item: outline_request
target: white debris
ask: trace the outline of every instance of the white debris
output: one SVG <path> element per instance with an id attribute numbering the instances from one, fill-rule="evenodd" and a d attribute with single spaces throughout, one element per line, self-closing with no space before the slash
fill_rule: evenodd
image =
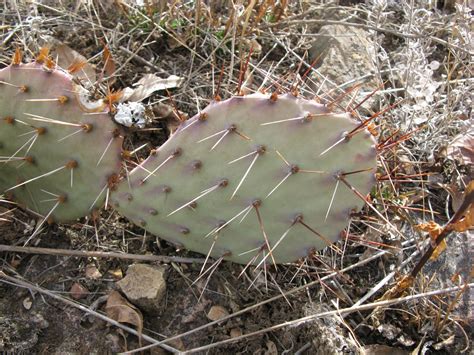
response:
<path id="1" fill-rule="evenodd" d="M 117 108 L 117 112 L 114 118 L 116 122 L 127 127 L 131 127 L 133 126 L 141 128 L 145 127 L 146 120 L 145 115 L 145 106 L 138 102 L 129 102 L 123 103 L 118 104 Z"/>

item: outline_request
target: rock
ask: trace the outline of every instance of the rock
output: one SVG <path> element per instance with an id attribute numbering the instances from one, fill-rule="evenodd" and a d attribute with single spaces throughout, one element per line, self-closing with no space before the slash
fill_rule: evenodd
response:
<path id="1" fill-rule="evenodd" d="M 213 321 L 219 320 L 229 315 L 228 311 L 223 307 L 221 306 L 212 306 L 207 315 L 207 318 Z"/>
<path id="2" fill-rule="evenodd" d="M 78 300 L 87 297 L 88 293 L 89 295 L 89 290 L 84 286 L 77 282 L 75 282 L 71 287 L 70 291 L 71 295 L 72 298 Z"/>
<path id="3" fill-rule="evenodd" d="M 376 344 L 377 345 L 370 345 L 363 347 L 360 351 L 362 355 L 378 355 L 382 354 L 399 355 L 409 355 L 410 353 L 411 352 L 398 348 L 396 348 L 384 345 L 380 345 Z"/>
<path id="4" fill-rule="evenodd" d="M 33 303 L 30 297 L 26 297 L 23 301 L 22 303 L 24 308 L 27 310 L 30 310 L 32 306 L 32 302 Z"/>
<path id="5" fill-rule="evenodd" d="M 381 83 L 377 81 L 377 76 L 365 76 L 377 73 L 377 69 L 374 61 L 377 55 L 375 45 L 370 39 L 371 35 L 369 31 L 363 29 L 340 25 L 325 25 L 320 29 L 318 38 L 312 42 L 309 52 L 309 63 L 316 62 L 314 66 L 326 80 L 322 79 L 324 83 L 322 88 L 318 88 L 321 82 L 321 77 L 316 74 L 318 85 L 312 89 L 316 92 L 325 93 L 332 91 L 331 97 L 334 99 L 344 93 L 340 90 L 334 90 L 336 87 L 345 83 L 351 83 L 341 88 L 345 91 L 355 84 L 363 83 L 353 102 L 357 103 L 361 101 L 371 92 L 376 89 Z M 362 105 L 362 108 L 368 110 L 375 107 L 378 100 L 376 94 Z M 343 99 L 340 106 L 344 107 L 347 105 L 356 91 L 353 91 Z M 362 77 L 366 77 L 364 80 L 352 82 L 353 80 Z"/>
<path id="6" fill-rule="evenodd" d="M 96 264 L 91 263 L 86 266 L 85 273 L 86 278 L 94 280 L 97 280 L 101 278 L 102 276 L 102 275 L 95 265 Z"/>
<path id="7" fill-rule="evenodd" d="M 337 354 L 357 354 L 357 346 L 348 334 L 347 330 L 341 325 L 340 318 L 334 316 L 325 318 L 315 319 L 309 323 L 309 334 L 312 335 L 311 349 L 307 352 L 316 355 Z M 307 316 L 329 311 L 331 308 L 323 304 L 309 303 L 304 306 L 305 314 Z"/>
<path id="8" fill-rule="evenodd" d="M 241 336 L 242 334 L 242 330 L 239 328 L 232 328 L 230 331 L 230 336 L 231 338 L 235 338 Z"/>
<path id="9" fill-rule="evenodd" d="M 165 294 L 166 288 L 166 283 L 164 277 L 164 268 L 145 264 L 134 264 L 129 267 L 125 277 L 121 280 L 117 282 L 117 284 L 130 302 L 146 312 L 153 313 L 157 313 L 158 311 L 160 302 Z"/>

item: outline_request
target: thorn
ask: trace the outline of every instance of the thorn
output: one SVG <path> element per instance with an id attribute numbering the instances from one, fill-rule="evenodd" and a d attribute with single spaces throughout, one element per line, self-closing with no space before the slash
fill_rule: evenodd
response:
<path id="1" fill-rule="evenodd" d="M 221 97 L 219 95 L 220 88 L 223 77 L 224 69 L 224 63 L 223 61 L 221 68 L 218 81 L 218 84 L 213 96 L 215 101 L 221 101 Z"/>
<path id="2" fill-rule="evenodd" d="M 283 234 L 278 240 L 267 255 L 264 257 L 256 267 L 256 269 L 260 267 L 262 263 L 264 263 L 268 256 L 272 255 L 275 250 L 278 246 L 286 237 L 290 231 L 291 229 L 295 224 L 295 222 L 293 222 L 290 226 Z"/>
<path id="3" fill-rule="evenodd" d="M 87 63 L 87 62 L 88 61 L 75 59 L 69 66 L 67 69 L 67 70 L 71 75 L 76 73 L 83 69 L 84 67 Z"/>
<path id="4" fill-rule="evenodd" d="M 99 199 L 100 197 L 108 187 L 108 184 L 105 184 L 105 185 L 101 190 L 91 205 L 90 204 L 89 211 L 91 211 L 92 210 L 96 203 Z"/>
<path id="5" fill-rule="evenodd" d="M 212 251 L 214 247 L 219 236 L 218 233 L 214 238 L 214 239 L 208 252 L 205 259 L 199 274 L 199 276 L 203 275 L 204 270 L 209 258 Z"/>
<path id="6" fill-rule="evenodd" d="M 3 81 L 0 80 L 0 84 L 1 84 L 13 87 L 18 88 L 20 92 L 24 93 L 28 91 L 30 89 L 25 85 L 16 85 Z"/>
<path id="7" fill-rule="evenodd" d="M 39 53 L 36 58 L 36 62 L 42 64 L 49 59 L 49 50 L 51 50 L 47 47 L 41 47 Z"/>
<path id="8" fill-rule="evenodd" d="M 225 129 L 221 131 L 220 131 L 198 141 L 197 143 L 200 143 L 205 141 L 216 136 L 225 132 L 229 131 L 229 129 Z"/>
<path id="9" fill-rule="evenodd" d="M 301 83 L 304 82 L 309 73 L 313 70 L 316 64 L 319 60 L 321 56 L 324 53 L 320 53 L 318 56 L 311 64 L 304 73 L 300 81 Z"/>
<path id="10" fill-rule="evenodd" d="M 69 101 L 69 97 L 62 95 L 64 96 L 59 96 L 58 98 L 44 99 L 27 99 L 23 101 L 30 102 L 59 102 L 60 104 L 64 104 Z"/>
<path id="11" fill-rule="evenodd" d="M 99 165 L 107 152 L 109 149 L 115 137 L 112 137 L 109 141 L 103 152 L 98 161 L 96 165 L 96 166 L 100 166 Z"/>
<path id="12" fill-rule="evenodd" d="M 27 155 L 36 141 L 37 137 L 38 139 L 38 135 L 37 133 L 31 137 L 9 158 L 14 158 L 20 151 L 28 145 L 29 145 L 27 149 L 26 150 L 25 155 Z M 37 131 L 33 131 L 28 133 L 30 133 L 30 134 Z"/>
<path id="13" fill-rule="evenodd" d="M 183 205 L 182 205 L 167 215 L 167 217 L 168 217 L 188 206 L 201 198 L 214 191 L 218 188 L 221 187 L 225 187 L 229 184 L 227 179 L 223 179 L 218 182 L 218 183 L 211 187 L 207 189 L 202 191 L 197 197 L 188 202 Z"/>
<path id="14" fill-rule="evenodd" d="M 211 148 L 210 151 L 214 150 L 214 148 L 216 148 L 219 143 L 224 139 L 227 134 L 231 132 L 230 130 L 227 130 L 219 139 Z"/>
<path id="15" fill-rule="evenodd" d="M 64 203 L 68 200 L 66 195 L 62 195 L 57 197 L 56 201 L 57 201 L 55 204 L 47 214 L 36 227 L 32 235 L 28 238 L 24 244 L 25 246 L 40 232 L 42 225 L 43 227 L 44 222 L 48 221 L 48 220 L 52 214 L 60 204 Z"/>
<path id="16" fill-rule="evenodd" d="M 329 110 L 332 110 L 335 105 L 340 103 L 347 95 L 356 89 L 360 88 L 362 84 L 363 83 L 359 83 L 359 84 L 354 85 L 346 90 L 341 94 L 334 99 L 333 101 L 326 105 L 327 106 Z"/>
<path id="17" fill-rule="evenodd" d="M 22 53 L 19 47 L 17 47 L 13 56 L 12 59 L 11 65 L 14 66 L 20 65 L 22 61 L 22 57 L 23 57 Z"/>
<path id="18" fill-rule="evenodd" d="M 345 176 L 339 176 L 338 178 L 358 197 L 381 218 L 388 225 L 398 234 L 402 237 L 404 237 L 403 236 L 394 225 L 377 210 L 367 199 L 348 182 L 347 181 L 344 177 Z"/>
<path id="19" fill-rule="evenodd" d="M 404 99 L 400 99 L 400 100 L 387 107 L 380 111 L 372 115 L 372 116 L 365 120 L 355 128 L 348 133 L 349 138 L 360 132 L 372 121 L 379 116 L 383 114 L 397 106 L 402 102 L 406 100 Z"/>
<path id="20" fill-rule="evenodd" d="M 249 260 L 249 261 L 238 276 L 239 279 L 245 272 L 252 263 L 257 259 L 260 254 L 264 249 L 265 245 L 264 243 L 261 247 L 255 248 L 251 250 L 244 252 L 238 255 L 244 255 L 251 252 L 256 251 L 258 252 Z"/>
<path id="21" fill-rule="evenodd" d="M 49 172 L 43 174 L 31 179 L 27 180 L 8 189 L 4 192 L 10 191 L 17 188 L 25 185 L 29 183 L 37 180 L 41 178 L 49 176 L 66 168 L 68 169 L 72 169 L 76 167 L 77 167 L 77 162 L 73 160 L 72 160 L 67 163 L 67 164 L 60 167 Z"/>
<path id="22" fill-rule="evenodd" d="M 272 249 L 269 242 L 267 235 L 265 231 L 263 221 L 260 214 L 259 209 L 261 202 L 260 200 L 256 200 L 253 205 L 254 209 L 255 209 L 259 225 L 265 241 L 266 247 L 272 259 L 272 260 L 276 270 L 277 266 L 273 255 L 271 251 Z"/>
<path id="23" fill-rule="evenodd" d="M 424 125 L 417 128 L 411 132 L 405 134 L 395 141 L 388 143 L 388 139 L 381 143 L 377 145 L 377 150 L 379 150 L 379 153 L 384 150 L 389 149 L 409 139 L 413 134 L 426 127 L 425 125 Z M 395 134 L 388 138 L 391 139 Z M 397 130 L 395 133 L 399 132 Z"/>
<path id="24" fill-rule="evenodd" d="M 238 83 L 236 95 L 241 96 L 242 94 L 241 89 L 243 82 L 244 77 L 246 72 L 247 72 L 249 61 L 253 51 L 253 44 L 250 48 L 248 55 L 244 64 L 241 60 L 241 66 L 239 76 L 239 81 Z"/>
<path id="25" fill-rule="evenodd" d="M 121 90 L 115 91 L 111 90 L 109 86 L 108 85 L 107 92 L 107 93 L 104 99 L 104 103 L 106 103 L 109 109 L 110 114 L 111 113 L 115 113 L 115 109 L 114 104 L 118 102 L 119 102 L 123 95 L 123 91 Z"/>
<path id="26" fill-rule="evenodd" d="M 33 164 L 35 161 L 33 157 L 31 156 L 18 157 L 8 156 L 10 157 L 4 156 L 0 156 L 0 163 L 5 163 L 18 161 L 22 161 Z"/>
<path id="27" fill-rule="evenodd" d="M 319 154 L 319 156 L 321 156 L 325 154 L 338 145 L 344 141 L 348 140 L 348 133 L 346 132 L 344 132 L 342 138 L 337 141 L 329 147 Z"/>
<path id="28" fill-rule="evenodd" d="M 316 235 L 321 239 L 332 249 L 339 254 L 342 254 L 342 251 L 324 236 L 320 233 L 315 230 L 305 223 L 302 218 L 299 221 L 299 223 Z"/>
<path id="29" fill-rule="evenodd" d="M 180 112 L 177 107 L 177 106 L 174 101 L 172 95 L 168 89 L 166 89 L 166 92 L 176 115 L 178 118 L 179 122 L 185 122 L 186 120 L 185 118 L 181 116 Z"/>
<path id="30" fill-rule="evenodd" d="M 166 158 L 159 166 L 152 171 L 142 180 L 143 182 L 147 180 L 150 176 L 155 174 L 156 172 L 157 171 L 170 160 L 174 158 L 179 156 L 181 154 L 181 150 L 182 149 L 178 148 L 173 151 L 171 155 Z"/>
<path id="31" fill-rule="evenodd" d="M 377 88 L 368 95 L 360 102 L 353 108 L 351 110 L 352 114 L 353 113 L 362 105 L 369 99 L 377 92 L 382 88 L 384 87 L 388 80 L 383 82 Z M 348 110 L 348 107 L 347 108 Z"/>
<path id="32" fill-rule="evenodd" d="M 296 165 L 290 165 L 290 168 L 288 172 L 283 179 L 281 179 L 279 183 L 271 190 L 265 198 L 266 200 L 272 194 L 276 191 L 275 190 L 279 188 L 281 184 L 282 184 L 292 175 L 296 174 L 299 170 L 298 166 Z M 286 164 L 286 159 L 285 162 Z"/>
<path id="33" fill-rule="evenodd" d="M 26 118 L 35 121 L 43 122 L 47 123 L 63 125 L 77 127 L 83 127 L 83 124 L 66 122 L 57 120 L 50 118 L 33 114 L 27 113 L 22 113 L 28 117 Z"/>
<path id="34" fill-rule="evenodd" d="M 253 208 L 253 204 L 251 204 L 245 208 L 229 220 L 220 226 L 212 230 L 205 236 L 204 235 L 204 239 L 213 234 L 216 234 L 221 230 L 234 221 L 238 217 L 246 212 L 248 212 Z"/>
<path id="35" fill-rule="evenodd" d="M 67 135 L 64 137 L 59 139 L 57 142 L 60 142 L 65 140 L 81 132 L 87 132 L 89 131 L 85 131 L 84 128 L 80 128 L 82 129 L 77 130 L 72 133 Z"/>
<path id="36" fill-rule="evenodd" d="M 211 265 L 205 273 L 210 270 L 209 276 L 208 276 L 204 285 L 201 293 L 198 299 L 198 301 L 199 303 L 206 289 L 212 275 L 218 267 L 223 260 L 224 256 L 222 256 L 218 259 L 217 259 L 215 263 Z M 212 267 L 212 271 L 211 269 Z"/>
<path id="37" fill-rule="evenodd" d="M 325 223 L 326 221 L 328 216 L 334 200 L 339 184 L 340 180 L 338 178 L 336 181 L 336 185 L 331 198 L 330 203 L 328 207 L 327 212 L 325 216 Z"/>
<path id="38" fill-rule="evenodd" d="M 296 121 L 309 122 L 314 118 L 324 116 L 336 116 L 340 114 L 336 113 L 329 113 L 313 114 L 309 113 L 304 116 L 300 116 L 287 119 L 280 120 L 268 122 L 260 124 L 260 126 L 264 126 L 281 123 L 293 121 Z"/>
<path id="39" fill-rule="evenodd" d="M 368 172 L 374 170 L 373 168 L 365 168 L 367 169 L 362 169 L 349 172 L 343 172 L 339 175 L 343 176 L 346 176 L 360 173 L 364 172 Z"/>
<path id="40" fill-rule="evenodd" d="M 266 150 L 264 146 L 259 146 L 255 151 L 250 154 L 251 155 L 255 154 L 255 156 L 240 181 L 230 198 L 231 201 L 235 195 L 248 175 L 251 169 L 255 163 L 258 157 L 262 155 Z M 242 157 L 235 160 L 235 161 L 239 160 L 244 157 Z M 248 156 L 250 155 L 245 155 Z"/>

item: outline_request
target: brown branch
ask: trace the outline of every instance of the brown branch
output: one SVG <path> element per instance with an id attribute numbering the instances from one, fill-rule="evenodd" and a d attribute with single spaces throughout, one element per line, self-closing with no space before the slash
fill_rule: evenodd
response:
<path id="1" fill-rule="evenodd" d="M 204 259 L 196 258 L 189 258 L 173 256 L 155 255 L 142 255 L 122 253 L 112 252 L 90 251 L 60 249 L 33 247 L 12 246 L 4 245 L 0 245 L 0 252 L 11 252 L 35 254 L 52 255 L 66 256 L 85 257 L 112 258 L 131 260 L 159 262 L 197 263 L 200 264 L 206 263 Z"/>

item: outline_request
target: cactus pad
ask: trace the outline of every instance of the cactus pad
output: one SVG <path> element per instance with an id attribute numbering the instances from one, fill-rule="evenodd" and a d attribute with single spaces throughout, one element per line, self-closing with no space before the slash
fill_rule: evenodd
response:
<path id="1" fill-rule="evenodd" d="M 340 238 L 340 233 L 347 225 L 352 211 L 362 208 L 364 197 L 373 186 L 376 163 L 375 141 L 362 125 L 351 119 L 349 115 L 332 113 L 325 106 L 288 94 L 280 95 L 253 94 L 211 104 L 199 114 L 184 123 L 169 140 L 141 164 L 128 173 L 112 197 L 112 203 L 122 214 L 159 237 L 191 250 L 243 264 L 279 263 L 290 262 L 330 245 Z"/>
<path id="2" fill-rule="evenodd" d="M 12 197 L 15 201 L 31 210 L 56 221 L 70 221 L 88 214 L 95 207 L 100 207 L 106 198 L 108 188 L 121 166 L 120 156 L 122 141 L 118 130 L 103 106 L 93 110 L 85 107 L 78 93 L 79 87 L 73 83 L 73 78 L 68 72 L 56 67 L 51 61 L 47 65 L 38 61 L 27 64 L 16 63 L 0 70 L 0 192 Z"/>

